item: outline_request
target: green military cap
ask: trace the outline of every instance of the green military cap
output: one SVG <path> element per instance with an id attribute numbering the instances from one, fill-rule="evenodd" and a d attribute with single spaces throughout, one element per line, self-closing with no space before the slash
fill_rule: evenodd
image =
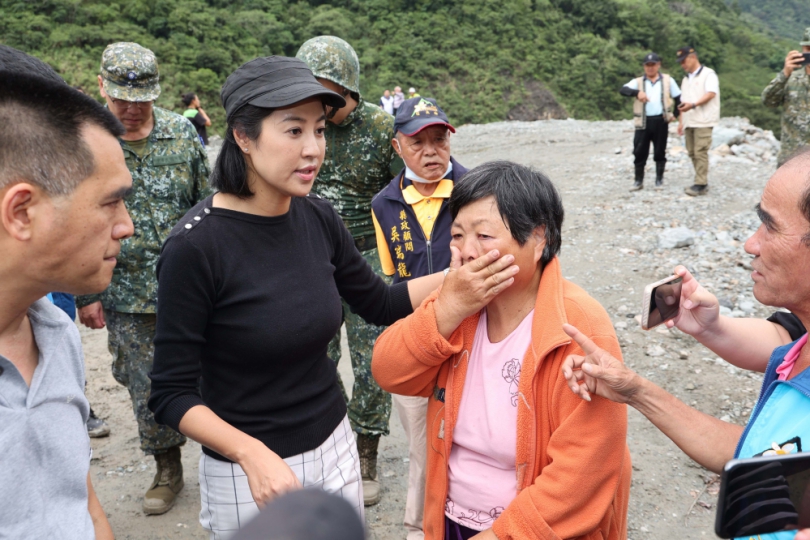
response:
<path id="1" fill-rule="evenodd" d="M 358 57 L 352 46 L 343 39 L 333 36 L 319 36 L 306 41 L 297 52 L 296 57 L 306 62 L 316 78 L 321 78 L 329 80 L 355 93 L 360 93 L 360 65 Z"/>
<path id="2" fill-rule="evenodd" d="M 119 42 L 107 46 L 103 53 L 100 70 L 105 92 L 112 98 L 135 102 L 154 101 L 160 94 L 159 77 L 157 61 L 153 52 L 136 43 L 126 42 Z"/>
<path id="3" fill-rule="evenodd" d="M 803 39 L 800 43 L 801 46 L 810 46 L 810 27 L 806 28 L 803 35 Z"/>

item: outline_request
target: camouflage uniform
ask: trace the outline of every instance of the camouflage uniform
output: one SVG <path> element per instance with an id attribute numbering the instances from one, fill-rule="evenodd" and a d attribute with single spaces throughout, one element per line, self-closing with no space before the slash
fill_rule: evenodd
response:
<path id="1" fill-rule="evenodd" d="M 133 180 L 132 193 L 126 198 L 126 205 L 134 224 L 134 236 L 121 242 L 121 249 L 110 286 L 102 294 L 77 296 L 77 307 L 83 307 L 101 300 L 108 329 L 108 345 L 113 358 L 113 377 L 129 390 L 138 424 L 142 451 L 151 455 L 160 454 L 185 442 L 185 437 L 168 427 L 157 425 L 147 405 L 150 389 L 149 373 L 152 366 L 157 292 L 156 265 L 161 247 L 174 225 L 195 204 L 210 194 L 207 181 L 210 172 L 206 153 L 191 123 L 182 116 L 154 106 L 153 111 L 154 126 L 140 155 L 124 140 L 119 139 Z M 143 51 L 151 52 L 134 44 L 118 43 L 105 50 L 101 71 L 105 90 L 111 97 L 128 101 L 152 101 L 156 96 L 157 67 L 153 54 L 150 58 Z M 154 72 L 154 80 L 141 75 L 150 70 Z"/>
<path id="2" fill-rule="evenodd" d="M 803 146 L 810 144 L 810 76 L 804 68 L 796 68 L 788 78 L 783 71 L 779 73 L 764 90 L 762 94 L 762 101 L 764 105 L 774 108 L 782 106 L 783 110 L 781 121 L 781 147 L 778 157 L 778 165 L 781 166 L 785 160 Z"/>
<path id="3" fill-rule="evenodd" d="M 377 106 L 362 100 L 359 95 L 359 63 L 353 50 L 342 39 L 321 37 L 310 41 L 317 45 L 304 44 L 297 56 L 312 68 L 315 76 L 334 81 L 355 94 L 358 105 L 339 126 L 328 121 L 326 129 L 326 155 L 312 191 L 331 202 L 355 240 L 356 246 L 378 275 L 384 277 L 377 252 L 375 231 L 371 216 L 371 200 L 404 165 L 392 147 L 394 119 Z M 348 404 L 348 415 L 354 431 L 363 435 L 387 435 L 389 431 L 388 423 L 391 410 L 391 395 L 379 388 L 371 374 L 371 360 L 374 343 L 384 328 L 369 324 L 351 312 L 344 302 L 344 318 L 355 379 L 351 400 Z M 329 356 L 337 362 L 341 359 L 339 334 L 329 345 Z M 354 56 L 353 66 L 339 60 L 349 53 Z M 339 52 L 338 47 L 348 47 Z M 327 60 L 334 55 L 334 61 Z"/>

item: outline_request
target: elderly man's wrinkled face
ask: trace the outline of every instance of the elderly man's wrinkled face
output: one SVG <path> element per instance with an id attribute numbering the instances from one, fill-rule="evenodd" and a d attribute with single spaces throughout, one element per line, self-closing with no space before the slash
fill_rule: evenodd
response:
<path id="1" fill-rule="evenodd" d="M 810 282 L 807 278 L 807 272 L 810 267 L 810 245 L 806 242 L 810 224 L 800 210 L 799 203 L 808 187 L 807 170 L 810 163 L 809 159 L 796 160 L 779 169 L 767 183 L 757 210 L 762 223 L 756 232 L 745 243 L 745 251 L 754 256 L 752 263 L 753 271 L 751 275 L 754 282 L 753 295 L 764 305 L 783 307 L 796 311 L 810 311 Z"/>
<path id="2" fill-rule="evenodd" d="M 496 200 L 493 196 L 488 196 L 469 204 L 461 209 L 451 227 L 451 239 L 450 246 L 460 250 L 463 265 L 470 262 L 494 249 L 498 249 L 501 255 L 512 254 L 520 271 L 515 277 L 516 284 L 530 279 L 537 269 L 545 246 L 544 227 L 538 227 L 535 234 L 531 235 L 523 247 L 513 237 L 499 210 Z"/>
<path id="3" fill-rule="evenodd" d="M 412 136 L 408 136 L 398 132 L 391 144 L 409 168 L 420 177 L 426 180 L 434 181 L 442 179 L 450 163 L 450 131 L 445 125 L 435 125 L 426 128 Z"/>

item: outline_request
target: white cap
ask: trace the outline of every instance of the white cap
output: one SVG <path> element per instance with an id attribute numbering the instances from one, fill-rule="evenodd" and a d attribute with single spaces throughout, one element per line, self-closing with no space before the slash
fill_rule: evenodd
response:
<path id="1" fill-rule="evenodd" d="M 414 87 L 410 87 L 412 88 L 409 88 L 409 93 L 415 93 L 416 91 Z"/>

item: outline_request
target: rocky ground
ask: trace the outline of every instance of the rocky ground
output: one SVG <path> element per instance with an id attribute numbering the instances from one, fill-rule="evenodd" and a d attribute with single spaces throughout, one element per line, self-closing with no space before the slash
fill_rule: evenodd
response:
<path id="1" fill-rule="evenodd" d="M 752 298 L 749 257 L 743 250 L 743 243 L 759 224 L 753 208 L 774 167 L 779 142 L 741 119 L 725 119 L 716 134 L 709 175 L 711 189 L 707 197 L 689 198 L 682 189 L 692 183 L 692 168 L 680 138 L 671 134 L 664 188 L 653 190 L 650 170 L 645 189 L 631 194 L 633 128 L 630 122 L 589 122 L 570 120 L 501 123 L 462 126 L 452 140 L 453 155 L 468 168 L 493 159 L 507 159 L 530 165 L 547 173 L 562 193 L 566 213 L 561 259 L 565 276 L 585 288 L 606 307 L 613 320 L 627 363 L 638 372 L 704 412 L 743 425 L 756 400 L 762 376 L 733 368 L 678 330 L 641 331 L 637 322 L 644 285 L 669 275 L 676 264 L 684 264 L 720 299 L 725 313 L 734 316 L 767 316 L 771 311 Z M 207 538 L 198 523 L 199 495 L 196 477 L 200 446 L 189 442 L 184 451 L 186 486 L 175 508 L 164 516 L 145 517 L 140 511 L 142 497 L 154 473 L 154 462 L 141 455 L 127 392 L 111 379 L 105 331 L 82 330 L 88 369 L 88 395 L 97 413 L 108 421 L 113 431 L 111 437 L 93 440 L 92 478 L 119 539 Z M 693 463 L 634 410 L 630 410 L 628 442 L 633 459 L 633 479 L 629 517 L 629 539 L 712 538 L 717 488 L 716 477 Z M 380 473 L 384 488 L 383 502 L 366 510 L 372 538 L 405 539 L 400 523 L 405 500 L 407 446 L 396 415 L 391 421 L 391 434 L 381 445 Z M 339 367 L 347 388 L 351 387 L 347 361 Z"/>

